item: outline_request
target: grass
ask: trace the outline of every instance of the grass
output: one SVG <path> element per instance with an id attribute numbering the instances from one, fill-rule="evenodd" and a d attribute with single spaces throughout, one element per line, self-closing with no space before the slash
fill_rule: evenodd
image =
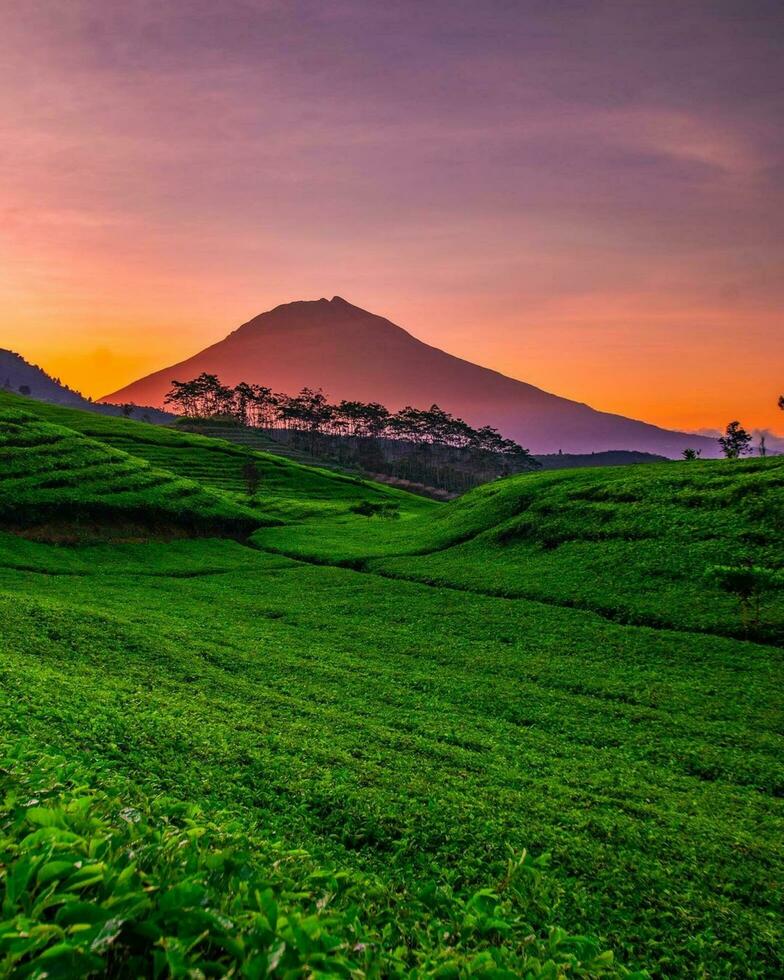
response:
<path id="1" fill-rule="evenodd" d="M 258 452 L 218 439 L 127 419 L 99 415 L 39 402 L 0 392 L 0 412 L 13 412 L 23 409 L 26 416 L 50 424 L 59 425 L 181 478 L 234 495 L 247 504 L 243 467 L 252 460 L 260 474 L 260 494 L 255 508 L 273 516 L 282 515 L 288 519 L 342 512 L 346 505 L 368 499 L 402 503 L 411 510 L 424 508 L 428 503 L 391 488 L 329 470 L 308 466 L 268 453 Z"/>
<path id="2" fill-rule="evenodd" d="M 708 573 L 713 565 L 732 565 L 747 559 L 764 567 L 781 568 L 784 551 L 784 457 L 733 462 L 679 463 L 546 473 L 515 477 L 478 488 L 455 503 L 394 527 L 375 526 L 371 531 L 348 518 L 315 534 L 307 523 L 260 531 L 255 538 L 260 545 L 308 560 L 348 564 L 382 574 L 499 596 L 536 599 L 545 602 L 588 609 L 623 623 L 702 631 L 784 644 L 784 591 L 773 592 L 763 607 L 761 622 L 748 629 L 742 621 L 737 600 L 722 591 Z"/>
<path id="3" fill-rule="evenodd" d="M 0 816 L 5 888 L 0 947 L 7 972 L 34 975 L 48 964 L 69 976 L 96 971 L 260 975 L 453 976 L 615 976 L 644 969 L 654 976 L 769 977 L 784 971 L 781 919 L 784 824 L 780 647 L 737 637 L 737 610 L 696 573 L 671 589 L 634 591 L 657 568 L 661 580 L 752 546 L 767 564 L 781 563 L 776 508 L 783 469 L 772 459 L 758 464 L 673 464 L 537 475 L 497 482 L 446 506 L 383 491 L 364 499 L 399 503 L 400 520 L 355 511 L 362 487 L 317 473 L 322 498 L 301 491 L 295 470 L 252 510 L 288 523 L 257 530 L 249 544 L 223 537 L 57 545 L 0 533 L 0 742 L 5 799 Z M 86 859 L 101 864 L 86 886 L 70 867 Z M 773 640 L 779 599 L 765 610 Z M 687 503 L 703 486 L 708 504 Z"/>
<path id="4" fill-rule="evenodd" d="M 257 513 L 212 489 L 155 468 L 145 461 L 59 425 L 39 421 L 27 413 L 6 410 L 0 413 L 0 523 L 31 532 L 54 521 L 68 528 L 96 523 L 132 528 L 139 526 L 231 534 L 246 534 L 264 522 Z"/>

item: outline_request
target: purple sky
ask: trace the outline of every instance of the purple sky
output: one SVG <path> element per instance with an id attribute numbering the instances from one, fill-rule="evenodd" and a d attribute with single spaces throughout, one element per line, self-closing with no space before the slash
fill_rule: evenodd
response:
<path id="1" fill-rule="evenodd" d="M 784 4 L 760 2 L 291 2 L 44 1 L 6 4 L 0 14 L 0 346 L 16 348 L 94 395 L 196 351 L 262 310 L 291 299 L 339 295 L 399 322 L 426 341 L 567 396 L 668 425 L 717 427 L 738 416 L 750 426 L 784 427 L 774 402 L 784 382 Z"/>

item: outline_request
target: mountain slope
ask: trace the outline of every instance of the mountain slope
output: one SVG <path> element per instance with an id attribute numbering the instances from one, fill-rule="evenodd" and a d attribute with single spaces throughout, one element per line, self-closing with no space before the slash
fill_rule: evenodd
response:
<path id="1" fill-rule="evenodd" d="M 242 380 L 293 393 L 303 386 L 322 387 L 332 399 L 352 398 L 380 402 L 395 410 L 406 404 L 425 407 L 435 402 L 474 425 L 492 424 L 536 453 L 559 451 L 575 453 L 627 449 L 677 456 L 686 445 L 702 449 L 704 455 L 715 455 L 715 440 L 668 430 L 590 408 L 461 359 L 426 344 L 389 321 L 336 298 L 286 304 L 255 317 L 220 342 L 179 363 L 159 371 L 105 397 L 106 401 L 130 401 L 161 406 L 173 379 L 186 381 L 204 371 L 219 375 L 224 383 L 235 384 Z"/>
<path id="2" fill-rule="evenodd" d="M 92 402 L 50 375 L 40 367 L 29 362 L 19 354 L 6 349 L 0 349 L 0 389 L 21 394 L 46 403 L 71 407 L 105 415 L 123 415 L 121 406 L 114 404 L 105 404 Z M 135 413 L 140 416 L 146 416 L 146 421 L 161 422 L 171 418 L 170 414 L 150 408 L 136 408 Z"/>

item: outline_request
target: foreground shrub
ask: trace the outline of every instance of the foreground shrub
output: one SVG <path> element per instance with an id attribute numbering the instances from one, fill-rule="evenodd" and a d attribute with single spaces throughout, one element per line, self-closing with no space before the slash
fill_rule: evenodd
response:
<path id="1" fill-rule="evenodd" d="M 0 972 L 19 977 L 152 976 L 415 976 L 572 977 L 629 976 L 594 941 L 553 928 L 547 937 L 537 937 L 526 920 L 525 908 L 542 902 L 544 861 L 525 854 L 510 859 L 504 881 L 465 897 L 430 881 L 416 894 L 394 895 L 372 876 L 324 868 L 304 852 L 247 836 L 247 827 L 229 818 L 211 820 L 195 807 L 161 798 L 153 800 L 135 794 L 132 802 L 115 788 L 98 790 L 81 782 L 77 767 L 52 758 L 36 762 L 18 750 L 2 762 L 4 798 L 0 812 L 2 866 L 0 942 Z"/>

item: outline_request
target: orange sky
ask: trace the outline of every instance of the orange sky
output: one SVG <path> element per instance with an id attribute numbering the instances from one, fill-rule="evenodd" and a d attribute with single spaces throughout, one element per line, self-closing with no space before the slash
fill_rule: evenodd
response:
<path id="1" fill-rule="evenodd" d="M 644 5 L 625 16 L 609 1 L 562 18 L 547 4 L 383 4 L 244 3 L 164 5 L 45 1 L 34 5 L 6 5 L 0 16 L 0 346 L 16 350 L 87 394 L 99 396 L 216 341 L 245 320 L 283 301 L 338 295 L 396 322 L 427 342 L 567 397 L 670 427 L 718 428 L 734 417 L 750 427 L 784 429 L 775 399 L 784 389 L 784 236 L 782 59 L 772 38 L 784 36 L 775 6 L 747 15 L 726 5 Z"/>

